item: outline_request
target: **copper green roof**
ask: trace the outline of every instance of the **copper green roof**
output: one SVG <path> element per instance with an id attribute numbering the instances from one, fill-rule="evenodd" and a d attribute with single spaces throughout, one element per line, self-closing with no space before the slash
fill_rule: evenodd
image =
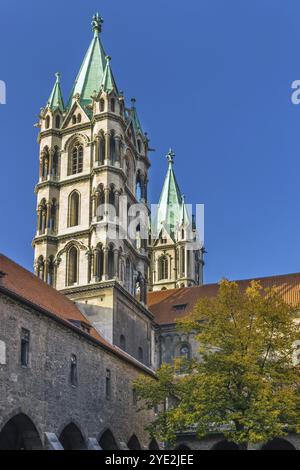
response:
<path id="1" fill-rule="evenodd" d="M 132 105 L 130 112 L 131 118 L 136 132 L 142 134 L 140 135 L 144 136 L 144 133 L 139 119 L 135 105 L 136 100 L 134 98 L 131 99 Z"/>
<path id="2" fill-rule="evenodd" d="M 86 54 L 74 84 L 68 105 L 70 108 L 74 96 L 78 94 L 80 95 L 80 102 L 82 106 L 91 103 L 91 97 L 95 91 L 99 92 L 106 66 L 106 55 L 99 36 L 99 32 L 101 32 L 101 26 L 103 21 L 98 12 L 93 18 L 92 24 L 94 36 Z"/>
<path id="3" fill-rule="evenodd" d="M 164 226 L 171 237 L 174 237 L 175 230 L 180 221 L 182 202 L 182 197 L 175 175 L 173 167 L 175 153 L 170 148 L 170 150 L 167 156 L 168 162 L 168 171 L 164 183 L 158 207 L 154 230 L 157 237 Z"/>
<path id="4" fill-rule="evenodd" d="M 111 69 L 110 62 L 111 58 L 108 56 L 106 56 L 106 64 L 105 68 L 101 85 L 102 90 L 106 92 L 106 93 L 110 93 L 114 90 L 118 96 L 119 92 Z"/>
<path id="5" fill-rule="evenodd" d="M 56 81 L 47 103 L 47 107 L 48 107 L 53 111 L 57 109 L 60 109 L 62 113 L 64 110 L 64 104 L 61 87 L 60 84 L 60 75 L 58 72 L 54 75 L 56 76 Z"/>

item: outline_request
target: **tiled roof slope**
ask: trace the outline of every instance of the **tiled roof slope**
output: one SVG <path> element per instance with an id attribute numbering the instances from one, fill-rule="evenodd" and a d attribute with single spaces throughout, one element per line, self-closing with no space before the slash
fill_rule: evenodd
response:
<path id="1" fill-rule="evenodd" d="M 176 320 L 184 317 L 189 313 L 197 302 L 201 297 L 212 297 L 217 295 L 219 285 L 216 283 L 194 287 L 173 289 L 161 291 L 150 292 L 148 295 L 148 304 L 149 310 L 153 313 L 156 323 L 160 325 L 165 324 L 171 324 L 176 322 Z M 300 300 L 300 272 L 294 274 L 290 274 L 267 277 L 257 278 L 255 280 L 259 281 L 263 288 L 275 286 L 286 302 L 294 306 L 298 304 Z M 245 289 L 249 284 L 251 280 L 239 280 L 235 281 L 239 285 L 241 289 Z"/>
<path id="2" fill-rule="evenodd" d="M 36 276 L 7 257 L 0 253 L 0 288 L 9 294 L 13 294 L 26 302 L 28 302 L 38 309 L 41 309 L 60 320 L 62 320 L 83 334 L 87 335 L 76 324 L 84 324 L 89 328 L 89 332 L 88 336 L 90 336 L 107 349 L 121 357 L 128 362 L 130 362 L 139 368 L 150 372 L 150 369 L 140 363 L 136 360 L 107 341 L 95 330 L 86 318 L 77 307 L 75 303 L 68 299 L 67 297 L 45 283 Z"/>

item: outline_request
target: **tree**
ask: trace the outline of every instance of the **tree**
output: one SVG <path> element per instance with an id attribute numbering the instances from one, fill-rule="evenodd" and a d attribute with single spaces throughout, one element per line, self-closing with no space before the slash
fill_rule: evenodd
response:
<path id="1" fill-rule="evenodd" d="M 160 412 L 148 427 L 151 434 L 166 442 L 175 441 L 176 432 L 193 428 L 200 438 L 213 431 L 222 431 L 227 439 L 244 447 L 250 442 L 255 443 L 266 441 L 272 438 L 285 435 L 290 428 L 299 433 L 300 427 L 300 407 L 299 367 L 295 359 L 295 341 L 300 340 L 300 329 L 296 320 L 298 308 L 287 305 L 275 288 L 263 289 L 258 282 L 252 281 L 246 290 L 242 291 L 236 283 L 223 280 L 219 284 L 218 294 L 213 298 L 201 298 L 190 315 L 179 323 L 178 327 L 188 333 L 195 333 L 195 337 L 199 344 L 199 356 L 190 360 L 175 360 L 173 365 L 164 365 L 157 371 L 157 380 L 141 378 L 135 382 L 136 393 L 148 409 L 159 408 Z"/>

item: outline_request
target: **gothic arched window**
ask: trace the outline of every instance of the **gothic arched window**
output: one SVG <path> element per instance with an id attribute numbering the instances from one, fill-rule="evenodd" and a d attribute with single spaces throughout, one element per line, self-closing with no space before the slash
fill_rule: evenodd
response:
<path id="1" fill-rule="evenodd" d="M 72 124 L 76 124 L 76 117 L 74 114 L 72 117 Z"/>
<path id="2" fill-rule="evenodd" d="M 52 172 L 53 176 L 58 176 L 59 172 L 59 150 L 57 146 L 54 149 L 52 161 Z"/>
<path id="3" fill-rule="evenodd" d="M 105 102 L 103 98 L 101 98 L 100 101 L 100 112 L 104 112 L 105 108 Z"/>
<path id="4" fill-rule="evenodd" d="M 99 137 L 98 146 L 98 154 L 97 159 L 100 165 L 102 165 L 104 164 L 106 149 L 105 137 L 102 133 Z"/>
<path id="5" fill-rule="evenodd" d="M 46 179 L 48 175 L 49 171 L 49 164 L 50 158 L 49 149 L 47 146 L 43 149 L 41 157 L 41 177 L 44 179 Z"/>
<path id="6" fill-rule="evenodd" d="M 158 270 L 158 280 L 165 280 L 169 278 L 168 260 L 167 256 L 162 256 L 159 258 L 158 265 L 159 263 Z"/>
<path id="7" fill-rule="evenodd" d="M 80 123 L 81 123 L 82 118 L 81 114 L 78 114 L 77 117 L 77 122 Z"/>
<path id="8" fill-rule="evenodd" d="M 46 229 L 47 213 L 47 206 L 45 198 L 41 200 L 41 202 L 38 209 L 39 213 L 39 222 L 38 220 L 39 230 L 40 234 L 44 234 Z"/>
<path id="9" fill-rule="evenodd" d="M 103 272 L 104 260 L 104 256 L 103 249 L 102 245 L 98 245 L 100 246 L 97 246 L 96 257 L 97 255 L 96 262 L 96 276 L 100 282 L 102 280 Z"/>
<path id="10" fill-rule="evenodd" d="M 142 177 L 140 171 L 138 171 L 136 181 L 136 198 L 139 202 L 141 200 L 143 195 L 142 186 Z"/>
<path id="11" fill-rule="evenodd" d="M 59 115 L 57 115 L 55 119 L 55 126 L 58 130 L 60 128 L 60 124 L 61 120 Z"/>
<path id="12" fill-rule="evenodd" d="M 114 164 L 116 159 L 116 141 L 114 132 L 112 132 L 110 136 L 110 159 L 112 164 Z"/>
<path id="13" fill-rule="evenodd" d="M 49 114 L 46 118 L 45 123 L 45 128 L 48 129 L 49 129 L 50 125 L 50 118 Z"/>
<path id="14" fill-rule="evenodd" d="M 114 114 L 115 110 L 115 100 L 113 97 L 110 102 L 111 108 L 111 110 Z"/>
<path id="15" fill-rule="evenodd" d="M 57 208 L 57 204 L 56 199 L 53 199 L 51 205 L 49 223 L 49 229 L 53 231 L 53 233 L 56 229 L 56 224 Z"/>
<path id="16" fill-rule="evenodd" d="M 69 223 L 68 225 L 69 227 L 78 226 L 80 222 L 80 197 L 79 192 L 75 191 L 70 195 L 69 200 L 69 214 L 68 219 Z"/>
<path id="17" fill-rule="evenodd" d="M 113 245 L 111 245 L 109 246 L 108 255 L 108 278 L 112 280 L 115 275 L 114 256 L 114 249 Z"/>
<path id="18" fill-rule="evenodd" d="M 141 148 L 142 148 L 140 139 L 137 140 L 138 150 L 140 154 L 141 152 Z"/>
<path id="19" fill-rule="evenodd" d="M 95 193 L 95 214 L 94 214 L 97 220 L 98 221 L 103 219 L 105 211 L 105 196 L 104 189 L 102 184 L 100 184 L 97 189 Z"/>
<path id="20" fill-rule="evenodd" d="M 71 154 L 71 158 L 69 168 L 69 174 L 74 174 L 81 173 L 83 170 L 83 146 L 80 144 L 76 144 L 72 150 Z"/>
<path id="21" fill-rule="evenodd" d="M 44 280 L 44 273 L 45 265 L 43 256 L 41 256 L 38 258 L 37 265 L 37 275 L 39 279 Z"/>
<path id="22" fill-rule="evenodd" d="M 77 248 L 74 246 L 69 250 L 68 255 L 68 262 L 67 267 L 68 265 L 67 276 L 67 286 L 71 286 L 77 283 L 78 281 L 78 252 Z"/>
<path id="23" fill-rule="evenodd" d="M 55 267 L 54 262 L 54 257 L 52 254 L 49 258 L 48 263 L 47 281 L 47 282 L 50 286 L 54 286 L 54 271 Z"/>

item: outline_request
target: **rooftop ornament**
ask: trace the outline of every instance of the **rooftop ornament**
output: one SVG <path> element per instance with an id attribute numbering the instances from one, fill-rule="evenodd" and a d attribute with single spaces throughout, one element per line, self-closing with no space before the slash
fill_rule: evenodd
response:
<path id="1" fill-rule="evenodd" d="M 99 14 L 98 12 L 93 16 L 91 26 L 92 24 L 92 29 L 94 33 L 95 36 L 99 34 L 102 30 L 102 25 L 104 20 L 103 19 Z"/>
<path id="2" fill-rule="evenodd" d="M 171 147 L 167 155 L 168 156 L 166 156 L 169 163 L 169 164 L 173 165 L 174 161 L 175 154 L 173 150 L 172 149 Z"/>

